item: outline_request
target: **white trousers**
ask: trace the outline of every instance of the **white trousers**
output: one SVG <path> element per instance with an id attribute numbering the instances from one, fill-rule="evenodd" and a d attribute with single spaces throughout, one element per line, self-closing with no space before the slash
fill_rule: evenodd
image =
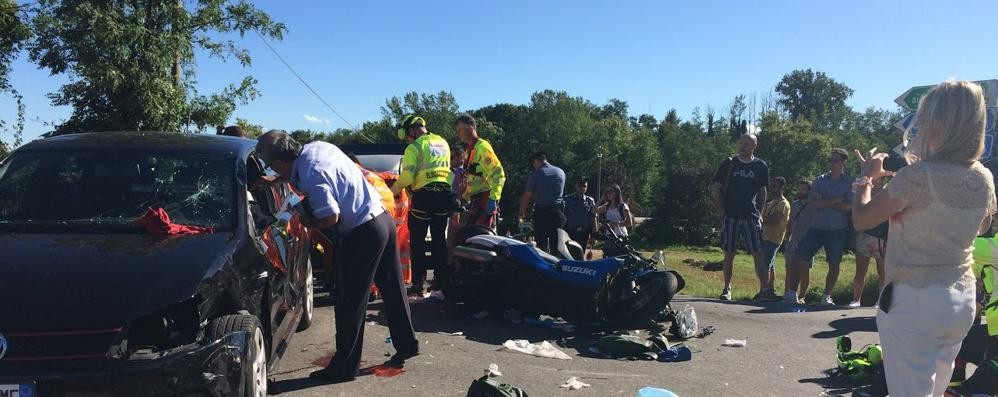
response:
<path id="1" fill-rule="evenodd" d="M 976 286 L 972 283 L 961 283 L 952 287 L 934 286 L 919 288 L 897 283 L 893 288 L 893 298 L 888 314 L 878 310 L 877 323 L 883 351 L 885 371 L 889 395 L 902 397 L 925 396 L 942 396 L 948 385 L 953 369 L 953 364 L 962 342 L 974 320 Z"/>

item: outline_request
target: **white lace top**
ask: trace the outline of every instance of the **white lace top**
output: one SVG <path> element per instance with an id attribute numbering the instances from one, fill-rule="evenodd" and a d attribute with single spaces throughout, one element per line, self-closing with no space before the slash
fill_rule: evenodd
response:
<path id="1" fill-rule="evenodd" d="M 977 161 L 970 167 L 925 161 L 921 161 L 900 170 L 887 185 L 884 193 L 901 201 L 903 205 L 901 212 L 891 217 L 886 256 L 886 280 L 921 287 L 933 285 L 946 286 L 972 286 L 974 282 L 972 249 L 974 240 L 981 230 L 984 219 L 996 211 L 995 187 L 991 172 Z"/>

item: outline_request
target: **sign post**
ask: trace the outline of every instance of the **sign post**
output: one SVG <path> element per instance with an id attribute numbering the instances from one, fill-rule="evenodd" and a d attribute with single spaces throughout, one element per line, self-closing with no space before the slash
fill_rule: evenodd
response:
<path id="1" fill-rule="evenodd" d="M 979 161 L 985 162 L 991 160 L 995 155 L 995 141 L 998 134 L 998 95 L 998 80 L 985 80 L 973 82 L 981 85 L 986 105 L 985 146 L 984 150 Z M 904 117 L 896 122 L 893 126 L 905 134 L 909 142 L 918 135 L 918 121 L 915 113 L 921 100 L 935 86 L 916 86 L 909 89 L 899 96 L 894 102 L 909 111 Z"/>

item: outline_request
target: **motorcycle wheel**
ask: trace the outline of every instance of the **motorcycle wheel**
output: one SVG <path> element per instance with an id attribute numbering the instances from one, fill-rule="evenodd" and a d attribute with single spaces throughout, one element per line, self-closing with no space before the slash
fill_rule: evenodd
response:
<path id="1" fill-rule="evenodd" d="M 648 325 L 661 311 L 667 307 L 672 298 L 681 288 L 682 279 L 673 272 L 656 272 L 644 276 L 638 279 L 624 278 L 614 281 L 616 285 L 610 286 L 607 319 L 619 327 L 626 328 L 643 327 Z M 631 285 L 632 281 L 636 284 L 632 289 Z"/>

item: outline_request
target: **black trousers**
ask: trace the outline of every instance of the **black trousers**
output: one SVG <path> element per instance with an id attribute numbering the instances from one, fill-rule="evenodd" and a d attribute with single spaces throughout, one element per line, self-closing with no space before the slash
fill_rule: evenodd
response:
<path id="1" fill-rule="evenodd" d="M 557 240 L 557 229 L 562 228 L 566 220 L 560 205 L 554 205 L 545 207 L 539 207 L 535 209 L 533 220 L 535 239 L 538 248 L 550 253 L 553 251 L 551 247 Z"/>
<path id="2" fill-rule="evenodd" d="M 435 269 L 447 264 L 448 256 L 447 241 L 445 235 L 452 204 L 451 197 L 451 190 L 419 190 L 414 193 L 411 209 L 408 220 L 408 227 L 410 234 L 410 252 L 412 263 L 412 286 L 421 289 L 426 278 L 427 270 L 432 263 Z M 426 238 L 428 229 L 432 236 L 431 257 L 426 256 Z"/>
<path id="3" fill-rule="evenodd" d="M 592 230 L 591 227 L 573 227 L 566 230 L 571 238 L 571 239 L 575 241 L 581 245 L 584 253 L 588 248 L 589 240 L 592 234 Z"/>
<path id="4" fill-rule="evenodd" d="M 338 285 L 339 299 L 335 309 L 336 351 L 329 364 L 330 368 L 339 374 L 354 375 L 359 368 L 362 354 L 365 320 L 372 282 L 379 288 L 384 304 L 384 310 L 395 349 L 400 353 L 418 353 L 419 345 L 415 337 L 398 253 L 395 224 L 389 213 L 384 213 L 356 228 L 336 242 L 337 262 L 336 270 Z M 337 241 L 331 233 L 323 231 L 333 241 Z"/>

